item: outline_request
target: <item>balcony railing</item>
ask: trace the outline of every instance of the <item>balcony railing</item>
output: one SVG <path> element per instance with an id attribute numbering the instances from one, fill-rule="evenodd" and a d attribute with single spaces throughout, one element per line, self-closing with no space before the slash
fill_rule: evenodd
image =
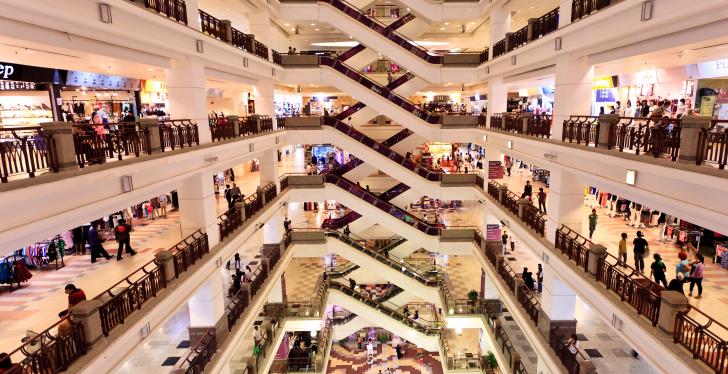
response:
<path id="1" fill-rule="evenodd" d="M 58 172 L 58 155 L 54 140 L 52 135 L 44 132 L 38 125 L 33 127 L 24 127 L 0 129 L 0 137 L 5 138 L 0 141 L 0 179 L 2 183 L 8 182 L 11 177 L 19 177 L 26 175 L 31 178 L 35 177 L 37 172 L 47 170 L 53 172 Z"/>
<path id="2" fill-rule="evenodd" d="M 572 3 L 571 21 L 573 22 L 588 16 L 599 11 L 600 10 L 609 6 L 613 3 L 617 2 L 617 0 L 573 0 Z"/>
<path id="3" fill-rule="evenodd" d="M 178 148 L 190 147 L 194 144 L 199 146 L 199 136 L 197 124 L 188 119 L 183 119 L 179 120 L 167 120 L 159 122 L 160 139 L 162 151 L 168 150 L 174 150 Z"/>
<path id="4" fill-rule="evenodd" d="M 550 33 L 558 29 L 559 19 L 559 7 L 547 13 L 538 18 L 532 27 L 530 38 L 531 41 L 537 39 Z"/>
<path id="5" fill-rule="evenodd" d="M 728 327 L 722 324 L 718 323 L 715 319 L 692 307 L 684 312 L 678 312 L 676 317 L 673 338 L 674 342 L 679 344 L 686 348 L 692 354 L 694 358 L 701 360 L 717 373 L 723 374 L 728 373 L 728 344 L 725 338 L 728 334 Z"/>
<path id="6" fill-rule="evenodd" d="M 86 353 L 88 349 L 85 340 L 85 335 L 83 325 L 72 321 L 70 317 L 65 317 L 50 327 L 27 340 L 19 347 L 6 355 L 16 364 L 4 369 L 4 373 L 13 374 L 36 373 L 46 373 L 53 374 L 62 372 L 67 370 L 71 364 Z M 61 324 L 69 324 L 69 329 L 63 334 L 57 331 Z"/>
<path id="7" fill-rule="evenodd" d="M 699 134 L 698 143 L 698 148 L 696 156 L 696 164 L 699 165 L 706 162 L 717 164 L 719 169 L 724 170 L 728 159 L 728 132 L 726 129 L 728 125 L 728 121 L 722 120 L 714 120 L 711 127 L 707 129 L 702 129 Z"/>
<path id="8" fill-rule="evenodd" d="M 143 0 L 144 6 L 148 9 L 152 10 L 173 20 L 186 24 L 188 23 L 186 5 L 184 0 Z M 140 0 L 130 0 L 133 2 L 142 1 Z"/>
<path id="9" fill-rule="evenodd" d="M 524 27 L 520 29 L 513 33 L 511 33 L 506 37 L 507 53 L 522 46 L 528 43 L 528 26 L 524 26 Z"/>
<path id="10" fill-rule="evenodd" d="M 614 149 L 620 152 L 627 152 L 637 154 L 652 154 L 655 158 L 667 156 L 676 162 L 679 153 L 681 133 L 681 120 L 672 118 L 640 118 L 608 116 L 599 117 L 591 116 L 570 116 L 563 125 L 562 141 L 572 143 L 596 146 L 605 145 L 607 149 Z"/>
<path id="11" fill-rule="evenodd" d="M 513 214 L 520 218 L 522 222 L 532 229 L 538 234 L 543 237 L 545 234 L 545 217 L 529 200 L 522 202 L 524 199 L 520 198 L 514 192 L 502 188 L 498 182 L 491 180 L 488 185 L 487 191 L 488 195 L 495 199 L 501 205 Z"/>
<path id="12" fill-rule="evenodd" d="M 209 332 L 204 335 L 190 351 L 182 362 L 179 367 L 185 370 L 185 374 L 199 374 L 204 372 L 204 369 L 211 360 L 218 347 L 216 336 L 213 332 Z"/>
<path id="13" fill-rule="evenodd" d="M 227 42 L 228 38 L 225 26 L 223 24 L 220 20 L 213 16 L 199 9 L 199 14 L 201 26 L 201 31 L 206 34 L 217 39 Z"/>
<path id="14" fill-rule="evenodd" d="M 198 230 L 185 238 L 173 247 L 171 249 L 173 252 L 175 275 L 177 278 L 182 273 L 186 271 L 206 254 L 209 253 L 208 235 L 200 230 Z"/>
<path id="15" fill-rule="evenodd" d="M 496 58 L 506 53 L 506 40 L 505 38 L 493 45 L 493 58 Z"/>
<path id="16" fill-rule="evenodd" d="M 141 154 L 151 154 L 151 135 L 148 129 L 144 128 L 139 128 L 136 123 L 119 123 L 116 130 L 111 130 L 106 133 L 100 133 L 89 126 L 77 126 L 73 135 L 76 156 L 79 166 L 83 167 L 88 165 L 105 163 L 109 159 L 116 159 L 121 160 L 125 157 L 133 155 L 138 158 Z"/>

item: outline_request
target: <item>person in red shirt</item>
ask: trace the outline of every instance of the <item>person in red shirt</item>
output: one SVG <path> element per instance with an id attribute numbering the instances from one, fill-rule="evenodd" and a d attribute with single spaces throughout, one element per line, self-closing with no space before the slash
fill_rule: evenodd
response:
<path id="1" fill-rule="evenodd" d="M 546 206 L 545 204 L 547 195 L 543 188 L 539 188 L 539 192 L 537 194 L 539 212 L 543 212 L 543 214 L 546 214 Z"/>
<path id="2" fill-rule="evenodd" d="M 73 284 L 69 284 L 65 286 L 65 292 L 68 296 L 68 307 L 69 309 L 82 301 L 86 300 L 86 296 L 84 292 Z"/>

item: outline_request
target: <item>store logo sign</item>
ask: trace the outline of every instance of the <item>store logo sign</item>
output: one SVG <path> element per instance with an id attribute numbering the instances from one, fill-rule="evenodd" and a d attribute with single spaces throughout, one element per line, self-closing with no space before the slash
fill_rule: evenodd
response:
<path id="1" fill-rule="evenodd" d="M 0 76 L 2 76 L 2 79 L 8 79 L 13 75 L 15 71 L 15 67 L 12 65 L 6 65 L 0 64 Z"/>

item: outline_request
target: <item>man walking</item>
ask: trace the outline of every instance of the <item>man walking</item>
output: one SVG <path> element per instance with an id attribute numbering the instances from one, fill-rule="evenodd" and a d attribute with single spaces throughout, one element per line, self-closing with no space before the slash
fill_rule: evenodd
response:
<path id="1" fill-rule="evenodd" d="M 592 213 L 588 216 L 589 222 L 589 239 L 592 239 L 594 231 L 595 231 L 597 224 L 598 216 L 596 212 L 596 209 L 592 209 Z"/>
<path id="2" fill-rule="evenodd" d="M 120 219 L 118 224 L 114 230 L 116 239 L 119 244 L 117 255 L 117 261 L 122 259 L 122 251 L 125 249 L 127 253 L 133 256 L 137 253 L 131 248 L 130 241 L 130 236 L 131 226 L 127 224 L 124 219 Z"/>
<path id="3" fill-rule="evenodd" d="M 636 237 L 633 242 L 634 247 L 633 248 L 635 267 L 638 272 L 644 273 L 644 258 L 646 251 L 648 247 L 648 242 L 644 239 L 641 231 L 636 231 Z"/>
<path id="4" fill-rule="evenodd" d="M 539 191 L 537 195 L 539 212 L 543 212 L 541 213 L 546 214 L 546 208 L 545 203 L 547 195 L 544 190 L 543 188 L 539 188 Z"/>

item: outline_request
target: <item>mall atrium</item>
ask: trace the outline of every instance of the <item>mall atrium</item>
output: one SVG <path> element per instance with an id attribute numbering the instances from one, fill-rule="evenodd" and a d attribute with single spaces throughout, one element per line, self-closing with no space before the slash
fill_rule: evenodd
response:
<path id="1" fill-rule="evenodd" d="M 579 374 L 728 373 L 728 5 L 723 0 L 0 0 L 0 373 L 240 374 L 287 373 L 377 374 L 422 373 Z"/>

